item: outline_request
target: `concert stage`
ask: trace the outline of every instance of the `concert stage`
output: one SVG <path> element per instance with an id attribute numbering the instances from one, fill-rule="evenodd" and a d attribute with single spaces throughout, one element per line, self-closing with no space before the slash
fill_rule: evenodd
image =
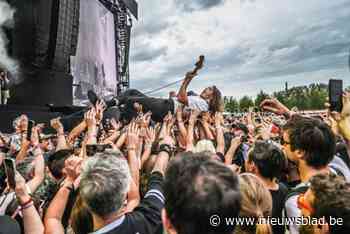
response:
<path id="1" fill-rule="evenodd" d="M 100 97 L 112 96 L 129 87 L 129 51 L 132 22 L 132 15 L 137 19 L 138 6 L 136 0 L 30 0 L 24 1 L 16 0 L 12 1 L 6 0 L 10 9 L 14 9 L 14 14 L 11 20 L 15 23 L 10 27 L 4 27 L 4 35 L 8 41 L 7 54 L 16 61 L 18 67 L 9 76 L 11 91 L 8 106 L 0 106 L 0 132 L 12 132 L 12 120 L 23 113 L 37 123 L 49 123 L 50 119 L 60 116 L 64 116 L 73 110 L 83 109 L 79 107 L 72 107 L 73 103 L 85 103 L 87 90 L 93 89 Z M 63 108 L 58 112 L 52 112 L 47 104 Z M 3 69 L 11 71 L 10 67 Z"/>

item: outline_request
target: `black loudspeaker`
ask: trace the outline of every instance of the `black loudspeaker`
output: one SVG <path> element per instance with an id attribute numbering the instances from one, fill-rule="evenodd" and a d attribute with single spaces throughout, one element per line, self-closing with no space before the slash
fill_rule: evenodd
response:
<path id="1" fill-rule="evenodd" d="M 41 69 L 51 69 L 69 73 L 70 69 L 70 65 L 69 60 L 71 55 L 75 55 L 78 40 L 80 0 L 6 0 L 16 11 L 14 17 L 14 27 L 6 32 L 12 48 L 8 48 L 9 54 L 19 62 L 22 76 L 21 79 L 25 79 L 24 74 L 33 73 Z"/>
<path id="2" fill-rule="evenodd" d="M 62 0 L 58 1 L 56 0 L 53 7 L 53 18 L 57 20 L 52 23 L 52 40 L 56 40 L 53 43 L 54 51 L 52 63 L 52 68 L 55 70 L 65 72 L 70 72 L 70 56 L 75 55 L 77 47 L 78 42 L 79 26 L 79 22 L 80 0 Z"/>
<path id="3" fill-rule="evenodd" d="M 27 74 L 25 80 L 21 83 L 12 87 L 10 91 L 10 95 L 9 104 L 26 105 L 34 105 L 43 106 L 47 104 L 52 104 L 60 106 L 68 105 L 72 105 L 73 96 L 72 93 L 73 77 L 65 72 L 60 72 L 49 70 L 42 70 L 34 74 Z"/>
<path id="4" fill-rule="evenodd" d="M 52 12 L 52 4 L 54 0 L 8 0 L 7 2 L 16 10 L 14 16 L 14 25 L 8 32 L 11 48 L 9 48 L 10 54 L 13 57 L 19 62 L 21 70 L 27 70 L 23 74 L 48 67 L 48 58 L 50 47 L 51 26 Z"/>

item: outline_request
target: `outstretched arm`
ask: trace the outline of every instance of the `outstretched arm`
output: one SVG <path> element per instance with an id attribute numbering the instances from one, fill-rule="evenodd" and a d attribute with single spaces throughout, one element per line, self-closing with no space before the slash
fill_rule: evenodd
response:
<path id="1" fill-rule="evenodd" d="M 181 86 L 177 96 L 177 100 L 181 103 L 187 106 L 188 105 L 188 101 L 187 90 L 188 86 L 192 80 L 197 74 L 195 73 L 190 72 L 188 73 L 187 73 L 185 78 Z"/>

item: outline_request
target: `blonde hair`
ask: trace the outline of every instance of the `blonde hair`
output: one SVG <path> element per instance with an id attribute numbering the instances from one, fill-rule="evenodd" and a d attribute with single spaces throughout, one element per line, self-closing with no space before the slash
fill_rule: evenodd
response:
<path id="1" fill-rule="evenodd" d="M 244 173 L 240 175 L 240 190 L 242 199 L 241 202 L 241 207 L 239 217 L 251 218 L 255 219 L 255 225 L 237 225 L 236 229 L 234 233 L 265 234 L 272 234 L 272 229 L 270 225 L 263 221 L 264 218 L 271 216 L 272 210 L 272 198 L 270 193 L 265 187 L 262 181 L 256 176 L 252 174 L 248 173 Z"/>
<path id="2" fill-rule="evenodd" d="M 205 151 L 210 152 L 215 154 L 216 152 L 215 146 L 214 146 L 212 141 L 208 140 L 200 140 L 200 142 L 199 140 L 193 150 L 193 153 L 200 153 Z"/>

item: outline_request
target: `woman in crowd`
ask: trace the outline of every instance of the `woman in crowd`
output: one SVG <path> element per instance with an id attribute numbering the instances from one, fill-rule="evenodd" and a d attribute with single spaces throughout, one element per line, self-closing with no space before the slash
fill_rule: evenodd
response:
<path id="1" fill-rule="evenodd" d="M 272 234 L 272 230 L 271 226 L 268 222 L 268 217 L 271 217 L 272 209 L 272 199 L 269 191 L 265 187 L 262 181 L 256 176 L 248 173 L 240 174 L 240 188 L 242 201 L 241 202 L 241 207 L 239 215 L 240 221 L 244 222 L 242 225 L 238 225 L 234 233 L 237 234 Z"/>

